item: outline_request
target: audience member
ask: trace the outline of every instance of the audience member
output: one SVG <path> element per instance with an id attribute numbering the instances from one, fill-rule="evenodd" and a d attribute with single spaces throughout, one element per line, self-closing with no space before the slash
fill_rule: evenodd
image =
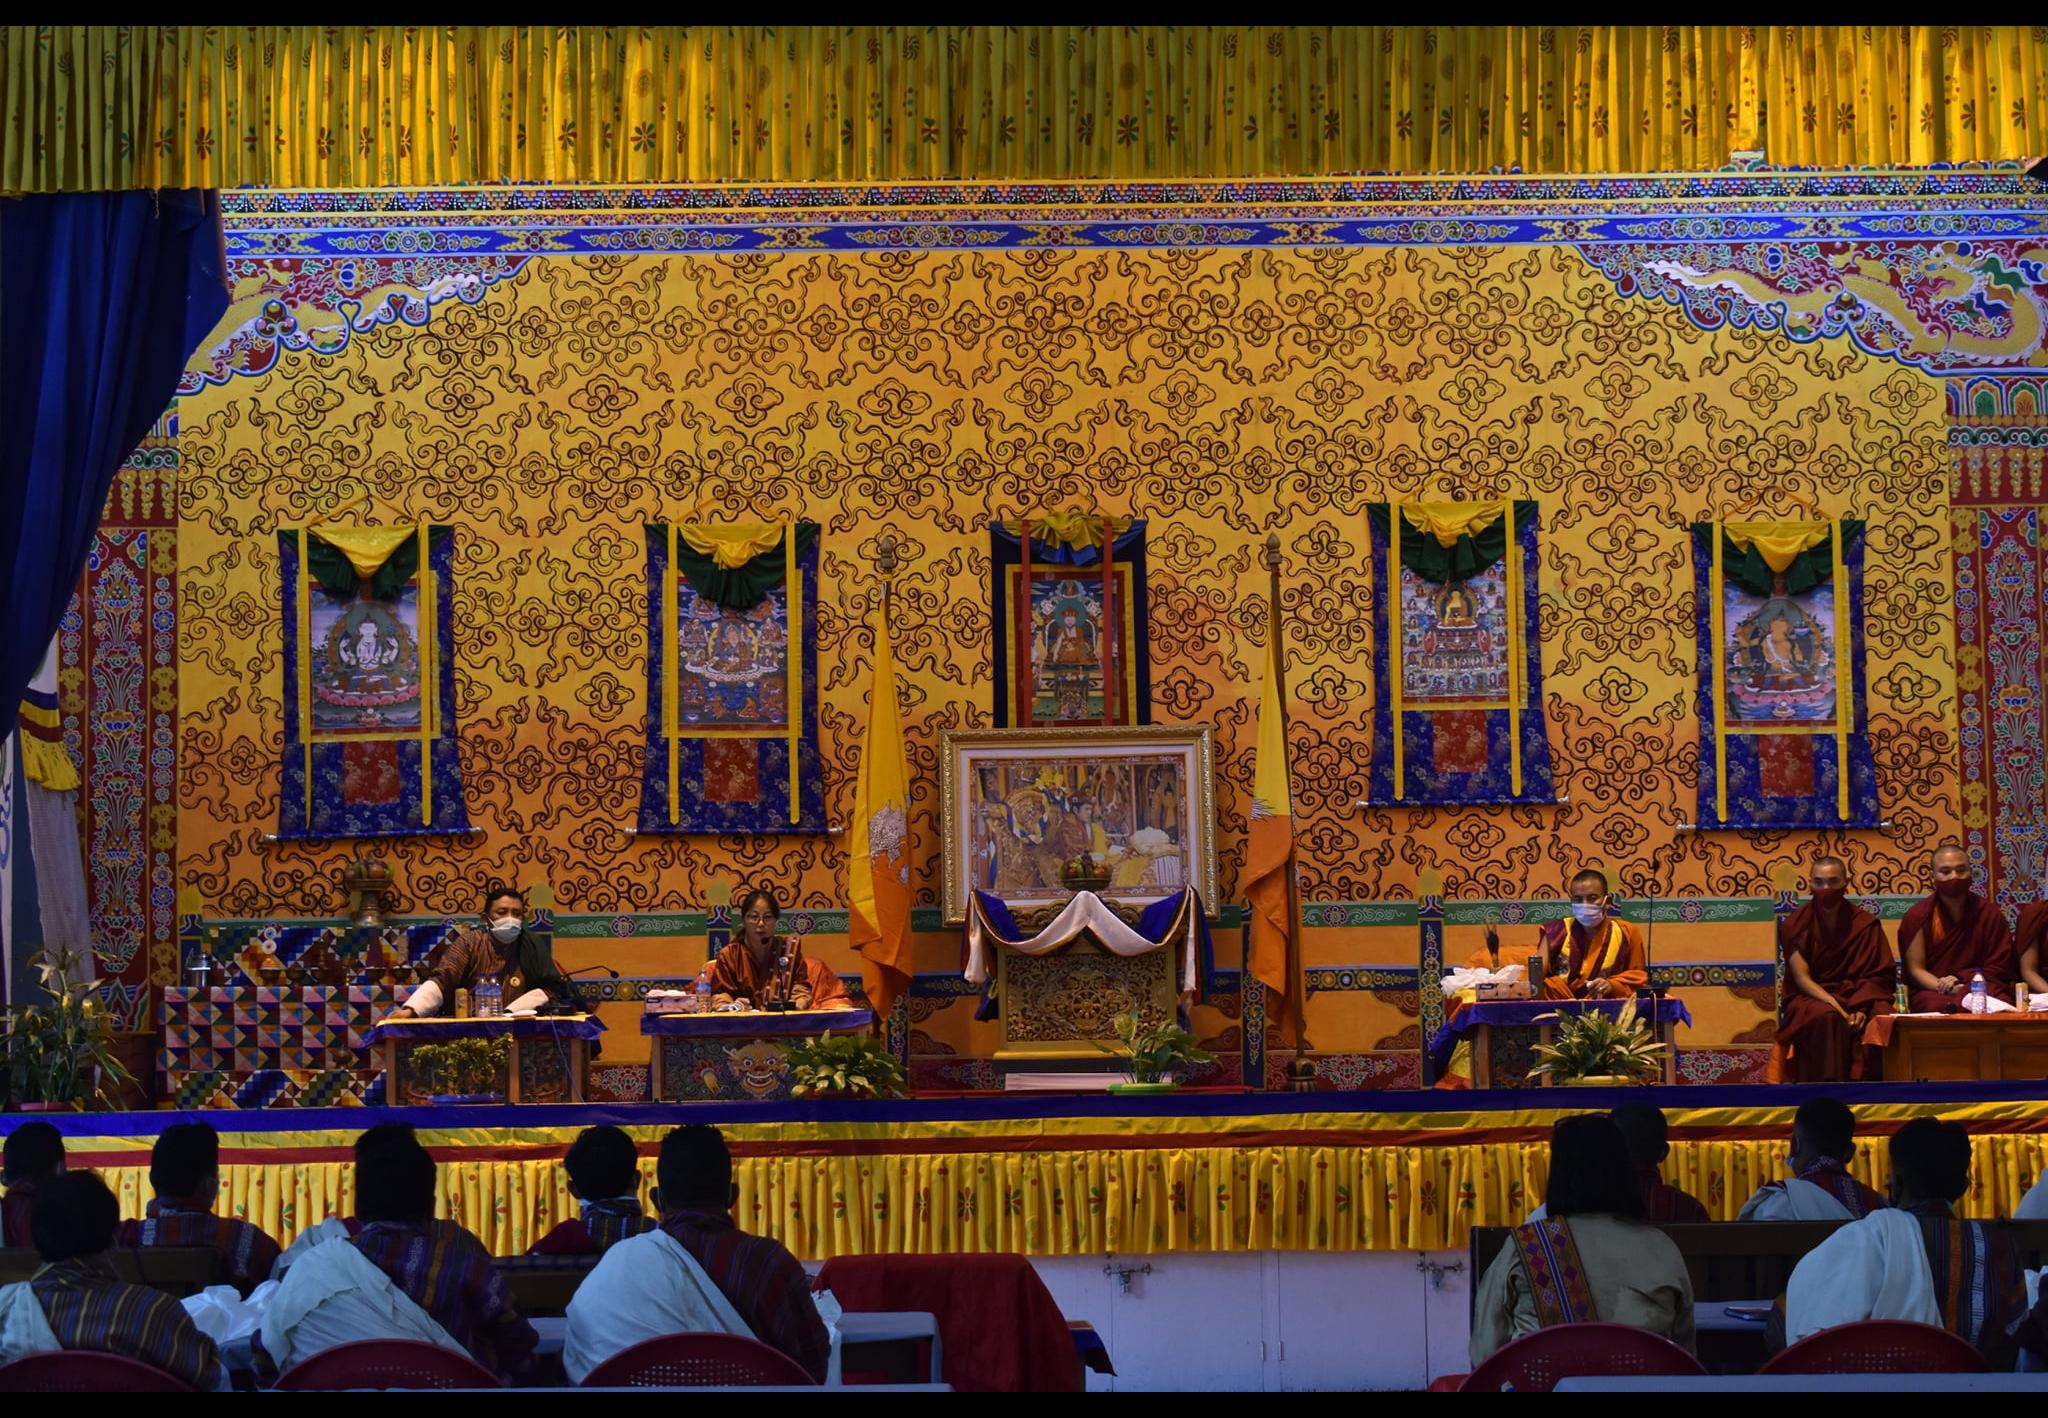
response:
<path id="1" fill-rule="evenodd" d="M 1890 1140 L 1892 1205 L 1841 1227 L 1801 1260 L 1791 1276 L 1783 1311 L 1784 1338 L 1788 1344 L 1829 1327 L 1871 1319 L 1903 1320 L 1946 1327 L 1979 1348 L 1991 1368 L 2010 1368 L 2025 1310 L 2024 1282 L 2013 1240 L 1996 1227 L 1955 1217 L 1953 1207 L 1969 1186 L 1970 1143 L 1961 1126 L 1920 1117 L 1905 1124 Z"/>
<path id="2" fill-rule="evenodd" d="M 1469 1353 L 1475 1365 L 1514 1339 L 1554 1325 L 1597 1320 L 1629 1324 L 1667 1337 L 1689 1350 L 1694 1347 L 1694 1306 L 1689 1274 L 1675 1243 L 1645 1220 L 1646 1201 L 1629 1148 L 1613 1117 L 1595 1114 L 1562 1118 L 1553 1129 L 1544 1218 L 1518 1226 L 1480 1282 Z"/>
<path id="3" fill-rule="evenodd" d="M 482 1241 L 456 1223 L 435 1224 L 437 1167 L 408 1125 L 386 1124 L 369 1130 L 358 1143 L 357 1216 L 363 1227 L 352 1243 L 484 1365 L 508 1377 L 524 1370 L 538 1339 L 531 1325 L 517 1313 Z"/>
<path id="4" fill-rule="evenodd" d="M 154 1194 L 143 1219 L 126 1221 L 120 1228 L 118 1244 L 124 1247 L 211 1247 L 222 1253 L 223 1279 L 245 1295 L 270 1275 L 279 1256 L 279 1247 L 261 1228 L 244 1220 L 214 1214 L 219 1185 L 219 1137 L 214 1128 L 203 1122 L 175 1124 L 165 1129 L 152 1149 L 150 1176 Z"/>
<path id="5" fill-rule="evenodd" d="M 638 1193 L 638 1157 L 633 1141 L 621 1128 L 599 1125 L 582 1131 L 568 1150 L 564 1163 L 569 1191 L 580 1203 L 580 1217 L 561 1222 L 529 1248 L 529 1255 L 601 1255 L 615 1243 L 653 1228 L 657 1223 L 643 1212 Z"/>
<path id="6" fill-rule="evenodd" d="M 200 1390 L 214 1390 L 224 1385 L 224 1373 L 213 1341 L 200 1331 L 177 1300 L 159 1291 L 120 1280 L 109 1259 L 119 1224 L 119 1205 L 112 1192 L 94 1172 L 82 1171 L 52 1177 L 39 1183 L 32 1218 L 33 1242 L 43 1265 L 29 1280 L 0 1289 L 0 1364 L 38 1352 L 84 1350 L 115 1354 L 145 1362 Z"/>
<path id="7" fill-rule="evenodd" d="M 1857 1219 L 1887 1205 L 1883 1196 L 1850 1175 L 1846 1169 L 1854 1154 L 1854 1114 L 1847 1106 L 1832 1098 L 1816 1097 L 1802 1103 L 1795 1114 L 1787 1164 L 1793 1175 L 1790 1179 L 1766 1183 L 1744 1203 L 1738 1221 L 1828 1221 Z"/>
<path id="8" fill-rule="evenodd" d="M 38 1185 L 64 1174 L 66 1165 L 62 1134 L 49 1122 L 33 1121 L 21 1124 L 8 1134 L 4 1143 L 4 1156 L 0 1156 L 0 1181 L 7 1188 L 0 1200 L 0 1245 L 16 1248 L 33 1247 L 31 1216 Z"/>
<path id="9" fill-rule="evenodd" d="M 826 1375 L 830 1341 L 800 1264 L 778 1241 L 741 1232 L 730 1215 L 737 1195 L 728 1148 L 717 1128 L 695 1125 L 672 1130 L 663 1141 L 657 1164 L 659 1228 L 614 1244 L 579 1288 L 568 1309 L 563 1363 L 572 1381 L 579 1382 L 607 1358 L 643 1340 L 678 1331 L 720 1332 L 750 1336 L 788 1355 L 820 1382 Z"/>
<path id="10" fill-rule="evenodd" d="M 2014 1213 L 2014 1220 L 2048 1220 L 2048 1165 L 2043 1170 L 2036 1178 L 2031 1188 L 2023 1197 Z M 2048 1291 L 2048 1285 L 2044 1285 L 2044 1291 Z"/>
<path id="11" fill-rule="evenodd" d="M 1661 1111 L 1648 1104 L 1627 1104 L 1614 1110 L 1610 1116 L 1622 1133 L 1631 1161 L 1632 1171 L 1644 1200 L 1643 1218 L 1652 1224 L 1703 1223 L 1712 1220 L 1703 1205 L 1688 1193 L 1663 1181 L 1660 1166 L 1670 1152 L 1666 1121 Z M 1527 1218 L 1533 1223 L 1547 1216 L 1547 1207 L 1540 1205 Z"/>

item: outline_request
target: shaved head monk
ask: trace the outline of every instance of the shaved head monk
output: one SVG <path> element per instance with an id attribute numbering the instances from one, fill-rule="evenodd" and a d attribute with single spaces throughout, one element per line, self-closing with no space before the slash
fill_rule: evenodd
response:
<path id="1" fill-rule="evenodd" d="M 1816 856 L 1809 869 L 1810 900 L 1781 921 L 1778 929 L 1788 982 L 1781 1006 L 1777 1037 L 1786 1081 L 1815 1082 L 1879 1077 L 1880 1052 L 1869 1046 L 1866 1032 L 1873 1017 L 1892 1012 L 1896 975 L 1892 949 L 1876 916 L 1847 901 L 1848 873 L 1840 857 Z"/>
<path id="2" fill-rule="evenodd" d="M 1624 998 L 1647 984 L 1646 952 L 1640 929 L 1614 915 L 1610 886 L 1603 872 L 1586 868 L 1572 878 L 1569 887 L 1570 918 L 1548 924 L 1543 931 L 1537 947 L 1542 963 L 1544 996 L 1551 998 Z"/>
<path id="3" fill-rule="evenodd" d="M 2012 935 L 2003 914 L 1972 889 L 1972 868 L 1966 850 L 1951 843 L 1936 849 L 1931 861 L 1933 893 L 1908 911 L 1898 930 L 1913 1013 L 1961 1012 L 1975 973 L 1983 973 L 1989 993 L 2010 1003 L 2016 965 Z"/>

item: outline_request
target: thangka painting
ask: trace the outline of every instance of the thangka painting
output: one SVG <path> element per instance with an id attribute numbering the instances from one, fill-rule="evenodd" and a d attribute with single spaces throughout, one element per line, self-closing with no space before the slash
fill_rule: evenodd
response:
<path id="1" fill-rule="evenodd" d="M 1554 789 L 1542 699 L 1542 671 L 1537 626 L 1538 521 L 1534 501 L 1372 505 L 1367 517 L 1377 584 L 1393 591 L 1374 598 L 1376 706 L 1369 797 L 1378 804 L 1479 804 L 1553 801 Z"/>
<path id="2" fill-rule="evenodd" d="M 1026 729 L 945 733 L 941 747 L 945 907 L 948 922 L 964 921 L 969 892 L 990 891 L 1013 908 L 1063 904 L 1079 891 L 1091 891 L 1122 903 L 1147 904 L 1194 885 L 1206 901 L 1216 899 L 1210 731 L 1205 727 L 1137 726 L 1106 729 Z"/>
<path id="3" fill-rule="evenodd" d="M 1064 513 L 1031 518 L 1028 540 L 1018 520 L 992 524 L 994 713 L 997 726 L 1142 725 L 1150 719 L 1149 661 L 1144 633 L 1147 622 L 1144 521 Z"/>
<path id="4" fill-rule="evenodd" d="M 638 826 L 641 832 L 823 832 L 825 828 L 817 717 L 815 606 L 818 546 L 817 524 L 689 524 L 648 526 L 649 627 L 648 746 Z"/>
<path id="5" fill-rule="evenodd" d="M 1880 815 L 1863 701 L 1862 596 L 1863 524 L 1844 521 L 1695 523 L 1694 531 L 1701 678 L 1699 693 L 1701 733 L 1698 820 L 1702 827 L 1876 826 Z"/>
<path id="6" fill-rule="evenodd" d="M 454 679 L 452 659 L 452 529 L 444 526 L 411 527 L 316 527 L 279 532 L 285 633 L 285 727 L 279 835 L 288 838 L 359 837 L 466 831 L 468 821 L 454 731 Z"/>

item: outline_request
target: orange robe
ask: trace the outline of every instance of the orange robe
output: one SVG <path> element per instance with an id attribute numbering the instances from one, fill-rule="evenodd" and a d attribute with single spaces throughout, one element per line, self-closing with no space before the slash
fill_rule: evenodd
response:
<path id="1" fill-rule="evenodd" d="M 842 981 L 828 966 L 805 955 L 800 942 L 778 936 L 767 967 L 760 967 L 743 940 L 734 940 L 711 962 L 710 971 L 714 1007 L 723 1005 L 744 997 L 757 1009 L 770 1001 L 782 998 L 782 983 L 777 977 L 775 961 L 784 954 L 790 955 L 788 998 L 797 1009 L 849 1009 L 855 1006 Z"/>
<path id="2" fill-rule="evenodd" d="M 1596 948 L 1588 943 L 1586 930 L 1571 919 L 1549 923 L 1540 937 L 1540 946 L 1549 951 L 1550 971 L 1543 983 L 1543 997 L 1555 999 L 1622 998 L 1632 995 L 1648 983 L 1645 943 L 1640 927 L 1610 914 Z M 1590 980 L 1603 977 L 1608 984 L 1604 993 L 1593 997 L 1588 988 Z"/>

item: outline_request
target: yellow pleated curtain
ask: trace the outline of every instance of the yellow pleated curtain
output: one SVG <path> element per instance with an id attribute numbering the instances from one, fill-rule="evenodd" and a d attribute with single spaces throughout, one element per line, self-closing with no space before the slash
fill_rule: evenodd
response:
<path id="1" fill-rule="evenodd" d="M 913 1138 L 896 1150 L 856 1155 L 737 1157 L 738 1219 L 748 1230 L 775 1237 L 804 1259 L 879 1252 L 1015 1251 L 1035 1255 L 1282 1249 L 1425 1250 L 1464 1246 L 1473 1227 L 1519 1224 L 1545 1194 L 1548 1143 L 1129 1147 L 987 1152 L 921 1151 Z M 520 1254 L 555 1224 L 579 1214 L 558 1158 L 574 1130 L 555 1131 L 552 1157 L 449 1161 L 440 1168 L 438 1212 L 474 1231 L 495 1254 Z M 328 1215 L 354 1215 L 353 1168 L 344 1161 L 231 1162 L 222 1165 L 219 1210 L 253 1221 L 283 1244 Z M 1787 1144 L 1781 1138 L 1675 1142 L 1662 1175 L 1701 1200 L 1713 1219 L 1732 1220 L 1758 1185 L 1783 1177 Z M 2048 1160 L 2048 1141 L 2037 1133 L 1999 1132 L 1972 1136 L 1972 1187 L 1958 1209 L 1972 1217 L 2008 1217 Z M 118 1194 L 124 1217 L 140 1216 L 150 1196 L 146 1139 L 130 1164 L 98 1167 Z M 1860 1141 L 1851 1172 L 1882 1192 L 1887 1178 L 1884 1141 Z M 435 1149 L 503 1143 L 493 1130 L 441 1130 L 424 1139 Z M 653 1181 L 653 1157 L 642 1155 L 640 1185 L 643 1204 Z M 1949 1111 L 1958 1119 L 1997 1108 L 1964 1104 Z M 657 1140 L 663 1128 L 628 1130 L 644 1144 Z M 521 1135 L 536 1145 L 552 1136 L 543 1131 Z"/>
<path id="2" fill-rule="evenodd" d="M 1633 172 L 1713 169 L 1752 149 L 1778 164 L 1915 164 L 2035 156 L 2048 95 L 2048 27 L 2034 26 L 469 26 L 12 26 L 0 30 L 0 191 L 246 186 L 345 188 L 508 182 L 623 183 L 1215 177 L 1381 171 Z"/>

